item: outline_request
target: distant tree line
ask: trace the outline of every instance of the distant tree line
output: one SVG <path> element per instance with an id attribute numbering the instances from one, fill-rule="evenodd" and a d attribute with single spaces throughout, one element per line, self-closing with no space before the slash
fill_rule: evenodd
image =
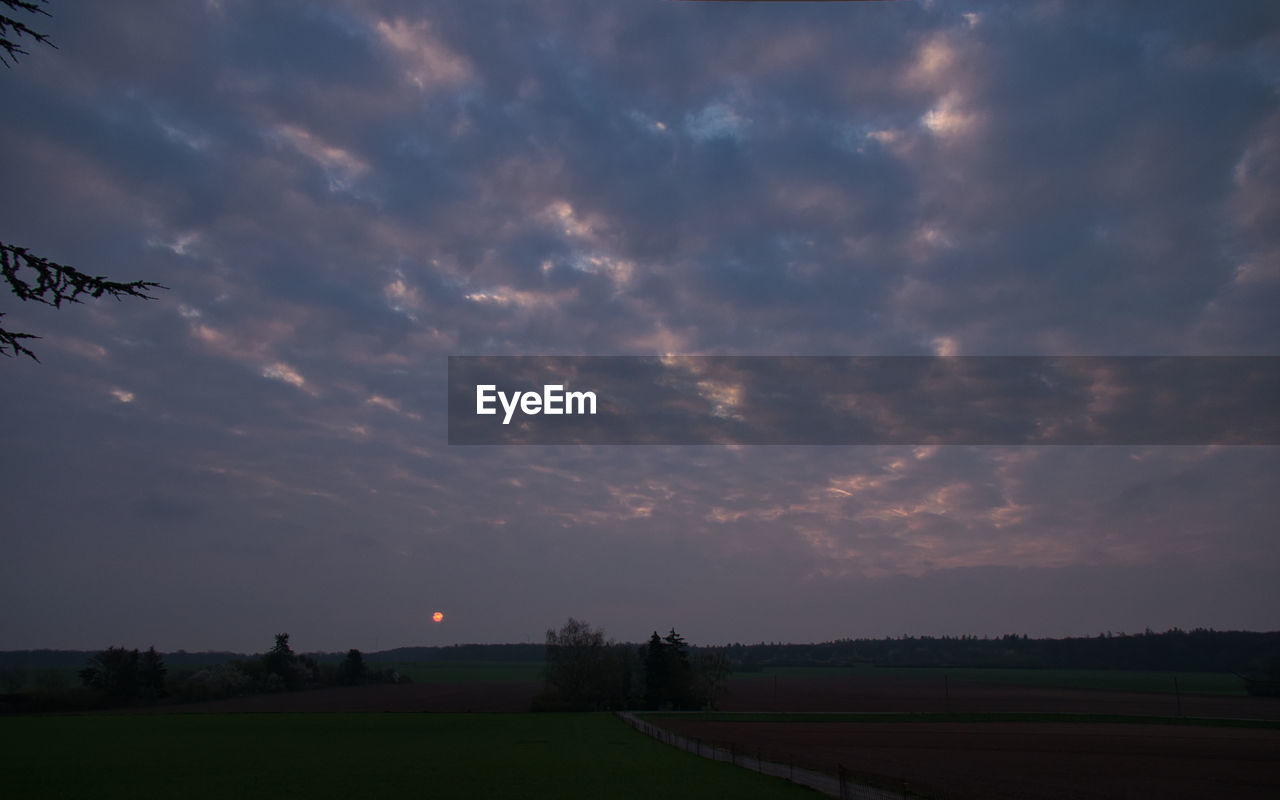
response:
<path id="1" fill-rule="evenodd" d="M 389 668 L 375 669 L 365 662 L 363 655 L 358 649 L 351 649 L 340 662 L 322 661 L 315 656 L 295 654 L 289 644 L 288 633 L 276 634 L 274 646 L 261 656 L 239 659 L 198 670 L 183 670 L 175 684 L 175 698 L 181 700 L 195 700 L 218 699 L 241 695 L 292 691 L 339 686 L 352 686 L 366 684 L 408 682 L 408 678 Z"/>
<path id="2" fill-rule="evenodd" d="M 20 667 L 6 666 L 0 669 L 0 710 L 29 711 L 96 708 L 171 702 L 212 700 L 244 695 L 339 686 L 409 682 L 408 678 L 389 668 L 375 668 L 366 662 L 360 650 L 350 649 L 339 662 L 310 655 L 293 653 L 287 633 L 276 634 L 274 646 L 262 655 L 228 659 L 211 665 L 189 666 L 171 671 L 153 646 L 144 652 L 113 646 L 94 654 L 77 674 L 82 686 L 72 687 L 58 668 L 45 668 L 31 673 Z"/>
<path id="3" fill-rule="evenodd" d="M 585 711 L 639 708 L 652 709 L 691 709 L 714 708 L 730 673 L 729 661 L 722 653 L 710 651 L 693 653 L 683 637 L 673 629 L 664 637 L 655 631 L 647 644 L 641 647 L 608 641 L 603 630 L 594 628 L 587 622 L 570 618 L 562 628 L 547 630 L 545 651 L 546 675 L 544 691 L 535 698 L 532 708 L 536 711 Z"/>
<path id="4" fill-rule="evenodd" d="M 545 655 L 545 645 L 540 641 L 536 643 L 501 644 L 461 644 L 444 646 L 404 647 L 364 654 L 365 658 L 374 658 L 381 663 L 420 664 L 471 663 L 542 663 Z M 80 668 L 97 651 L 40 649 L 0 651 L 0 672 L 12 668 Z M 203 666 L 246 658 L 246 654 L 228 651 L 209 651 L 189 652 L 184 649 L 164 653 L 165 662 L 171 667 Z M 311 654 L 320 664 L 341 662 L 348 651 Z"/>
<path id="5" fill-rule="evenodd" d="M 1269 661 L 1280 658 L 1280 632 L 1264 633 L 1199 629 L 1184 631 L 1176 628 L 1159 634 L 1149 630 L 1135 634 L 1104 632 L 1096 636 L 1055 639 L 1033 639 L 1024 635 L 1010 634 L 992 638 L 972 636 L 942 637 L 910 637 L 840 640 L 818 644 L 736 643 L 723 648 L 737 672 L 748 672 L 787 666 L 848 666 L 866 664 L 889 667 L 916 667 L 1155 670 L 1249 674 L 1265 672 Z"/>
<path id="6" fill-rule="evenodd" d="M 95 690 L 112 702 L 130 702 L 142 699 L 156 699 L 165 695 L 165 679 L 167 671 L 161 655 L 152 647 L 142 654 L 137 649 L 131 650 L 110 646 L 93 657 L 79 673 L 84 686 Z"/>
<path id="7" fill-rule="evenodd" d="M 955 667 L 1117 669 L 1236 673 L 1251 693 L 1280 695 L 1280 632 L 1267 633 L 1198 629 L 1132 634 L 1105 632 L 1093 637 L 1036 640 L 1023 635 L 849 639 L 815 644 L 737 643 L 717 648 L 689 647 L 674 630 L 643 645 L 613 643 L 584 621 L 548 633 L 546 644 L 461 645 L 445 647 L 401 648 L 376 654 L 380 663 L 546 662 L 546 687 L 535 705 L 540 708 L 681 708 L 714 705 L 729 674 L 783 667 L 844 667 L 869 664 L 890 667 Z M 257 657 L 225 652 L 166 654 L 111 648 L 101 652 L 38 650 L 0 652 L 0 712 L 87 708 L 118 704 L 214 699 L 261 692 L 406 680 L 390 669 L 373 667 L 360 652 L 294 655 L 284 634 L 270 651 Z"/>

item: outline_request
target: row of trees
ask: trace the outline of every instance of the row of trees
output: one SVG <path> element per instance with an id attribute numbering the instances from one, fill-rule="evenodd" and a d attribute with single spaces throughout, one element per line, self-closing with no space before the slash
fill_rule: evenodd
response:
<path id="1" fill-rule="evenodd" d="M 694 652 L 674 628 L 664 637 L 655 631 L 646 645 L 637 647 L 608 640 L 603 629 L 596 629 L 585 621 L 570 618 L 559 630 L 549 629 L 546 634 L 546 688 L 534 701 L 532 710 L 615 710 L 631 708 L 701 709 L 714 707 L 725 686 L 730 671 L 728 659 L 720 652 Z"/>
<path id="2" fill-rule="evenodd" d="M 114 647 L 110 647 L 94 656 L 79 674 L 84 686 L 94 690 L 113 701 L 128 702 L 140 699 L 156 699 L 166 694 L 165 679 L 167 671 L 161 655 L 152 647 L 145 652 Z"/>
<path id="3" fill-rule="evenodd" d="M 1268 633 L 1198 629 L 1185 631 L 1176 628 L 1165 632 L 1146 631 L 1135 634 L 1104 632 L 1095 636 L 1040 640 L 1015 633 L 997 637 L 960 636 L 924 637 L 905 636 L 879 639 L 850 639 L 814 644 L 732 644 L 724 648 L 736 671 L 747 672 L 776 667 L 873 665 L 895 667 L 963 667 L 1170 670 L 1190 672 L 1232 672 L 1251 675 L 1272 659 L 1280 658 L 1280 632 Z"/>
<path id="4" fill-rule="evenodd" d="M 214 665 L 170 671 L 154 647 L 144 651 L 113 646 L 94 655 L 78 673 L 83 687 L 78 691 L 52 680 L 39 697 L 27 698 L 36 705 L 55 707 L 85 707 L 142 704 L 163 700 L 188 701 L 219 699 L 241 695 L 337 686 L 405 682 L 409 680 L 392 669 L 376 669 L 367 664 L 360 650 L 351 649 L 341 661 L 321 663 L 315 656 L 296 654 L 290 646 L 288 633 L 276 634 L 274 646 L 262 655 L 232 660 Z"/>
<path id="5" fill-rule="evenodd" d="M 290 646 L 288 633 L 276 634 L 274 646 L 261 656 L 236 660 L 185 674 L 176 684 L 177 699 L 190 700 L 215 699 L 240 695 L 300 690 L 336 686 L 352 686 L 365 684 L 408 682 L 408 678 L 389 668 L 377 669 L 370 667 L 359 650 L 350 649 L 343 660 L 337 663 L 319 661 L 315 656 L 295 654 Z"/>

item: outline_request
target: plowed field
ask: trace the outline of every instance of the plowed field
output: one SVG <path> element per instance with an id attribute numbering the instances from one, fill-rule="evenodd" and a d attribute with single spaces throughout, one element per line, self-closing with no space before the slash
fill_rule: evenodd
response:
<path id="1" fill-rule="evenodd" d="M 1060 800 L 1080 798 L 1280 798 L 1280 730 L 1163 725 L 1072 723 L 880 723 L 712 722 L 664 718 L 655 722 L 685 736 L 735 747 L 739 752 L 834 773 L 838 764 L 855 773 L 877 776 L 896 788 L 905 783 L 912 792 L 947 800 L 999 800 L 1017 798 Z"/>

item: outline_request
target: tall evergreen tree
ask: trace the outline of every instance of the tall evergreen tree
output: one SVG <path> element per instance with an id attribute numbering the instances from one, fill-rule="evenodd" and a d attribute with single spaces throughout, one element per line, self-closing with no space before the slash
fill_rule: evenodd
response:
<path id="1" fill-rule="evenodd" d="M 165 692 L 165 681 L 167 670 L 160 653 L 152 646 L 146 652 L 141 654 L 138 671 L 138 684 L 142 693 L 153 698 L 163 696 Z"/>
<path id="2" fill-rule="evenodd" d="M 368 675 L 368 669 L 361 652 L 357 649 L 350 649 L 346 657 L 339 667 L 338 679 L 341 684 L 353 686 L 364 683 Z"/>
<path id="3" fill-rule="evenodd" d="M 297 657 L 289 646 L 289 633 L 281 633 L 275 635 L 275 646 L 263 656 L 263 664 L 268 680 L 273 680 L 281 688 L 293 689 L 298 682 L 296 671 L 292 668 L 297 661 Z"/>
<path id="4" fill-rule="evenodd" d="M 667 659 L 667 675 L 666 700 L 674 709 L 696 708 L 699 704 L 693 696 L 692 681 L 692 673 L 687 642 L 673 629 L 663 638 Z"/>
<path id="5" fill-rule="evenodd" d="M 661 707 L 666 700 L 668 681 L 668 663 L 667 646 L 661 637 L 654 631 L 644 652 L 644 663 L 645 667 L 644 680 L 645 689 L 644 704 L 646 708 L 656 709 Z"/>

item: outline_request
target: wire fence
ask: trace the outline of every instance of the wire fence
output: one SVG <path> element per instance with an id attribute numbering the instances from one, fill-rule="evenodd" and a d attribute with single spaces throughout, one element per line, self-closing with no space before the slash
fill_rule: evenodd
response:
<path id="1" fill-rule="evenodd" d="M 720 761 L 803 785 L 829 796 L 847 800 L 901 800 L 910 796 L 905 785 L 901 791 L 893 791 L 857 782 L 848 771 L 840 766 L 836 775 L 799 767 L 793 764 L 766 760 L 758 753 L 753 755 L 729 745 L 717 744 L 684 737 L 654 725 L 627 712 L 617 712 L 617 716 L 633 728 L 663 743 L 714 761 Z"/>

